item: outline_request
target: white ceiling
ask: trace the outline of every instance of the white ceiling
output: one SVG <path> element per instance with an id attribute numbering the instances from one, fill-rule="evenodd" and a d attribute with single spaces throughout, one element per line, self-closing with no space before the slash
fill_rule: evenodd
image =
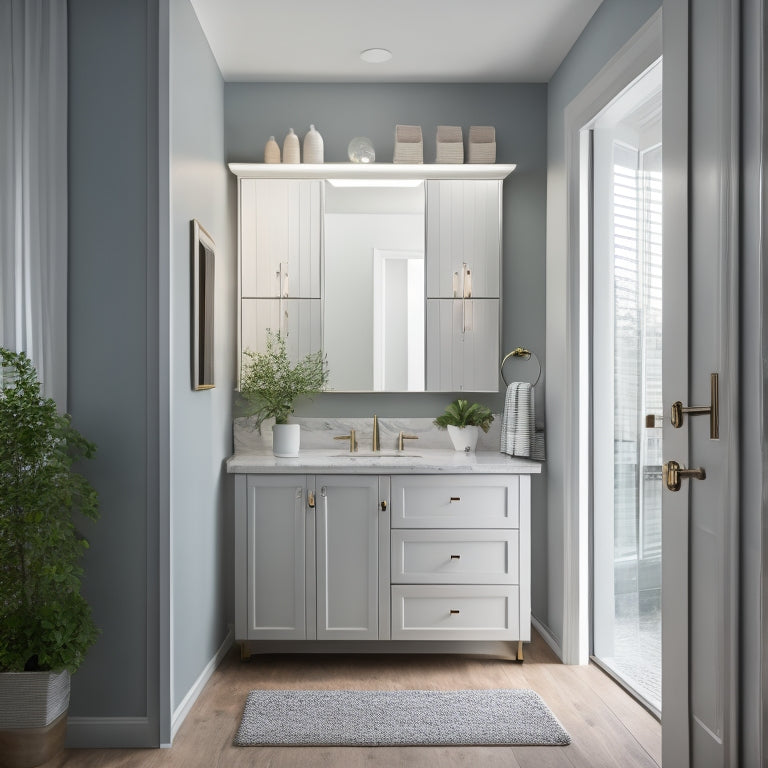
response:
<path id="1" fill-rule="evenodd" d="M 571 47 L 603 0 L 190 0 L 226 81 L 289 82 L 548 82 Z M 388 48 L 394 57 L 384 64 L 365 64 L 358 55 L 367 48 Z"/>

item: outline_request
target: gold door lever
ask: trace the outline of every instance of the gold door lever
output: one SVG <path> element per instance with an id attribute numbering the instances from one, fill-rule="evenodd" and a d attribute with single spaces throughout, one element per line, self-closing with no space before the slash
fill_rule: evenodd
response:
<path id="1" fill-rule="evenodd" d="M 676 428 L 682 427 L 684 423 L 684 414 L 696 415 L 707 414 L 710 416 L 710 439 L 719 439 L 719 386 L 717 373 L 712 373 L 710 379 L 711 399 L 710 406 L 683 406 L 681 401 L 674 402 L 671 408 L 671 423 Z"/>
<path id="2" fill-rule="evenodd" d="M 681 480 L 685 478 L 692 479 L 706 479 L 706 473 L 704 468 L 685 469 L 680 467 L 677 461 L 671 460 L 664 464 L 662 469 L 664 481 L 669 490 L 675 492 L 679 491 L 681 487 Z"/>

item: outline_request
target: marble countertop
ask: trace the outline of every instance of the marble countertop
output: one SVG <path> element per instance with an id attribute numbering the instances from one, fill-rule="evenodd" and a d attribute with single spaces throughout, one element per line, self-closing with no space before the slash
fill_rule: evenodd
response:
<path id="1" fill-rule="evenodd" d="M 384 450 L 378 453 L 363 450 L 353 453 L 336 449 L 310 448 L 301 450 L 298 458 L 279 458 L 274 456 L 270 450 L 258 450 L 239 452 L 230 457 L 227 462 L 228 473 L 294 474 L 298 473 L 357 474 L 511 474 L 533 474 L 541 472 L 541 463 L 527 459 L 513 457 L 494 451 L 481 450 L 474 453 L 457 452 L 453 450 L 430 448 L 406 450 L 402 452 Z"/>

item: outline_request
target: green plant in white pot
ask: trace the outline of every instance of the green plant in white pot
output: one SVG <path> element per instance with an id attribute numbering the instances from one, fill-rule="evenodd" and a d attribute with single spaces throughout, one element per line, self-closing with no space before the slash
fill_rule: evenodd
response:
<path id="1" fill-rule="evenodd" d="M 294 410 L 294 403 L 299 397 L 315 395 L 324 389 L 328 379 L 328 369 L 324 355 L 320 352 L 310 353 L 293 365 L 288 356 L 285 339 L 280 333 L 267 330 L 265 352 L 245 351 L 241 374 L 240 393 L 245 402 L 244 414 L 254 416 L 258 430 L 267 418 L 275 418 L 273 430 L 273 453 L 279 457 L 295 457 L 299 455 L 300 439 L 300 424 L 288 424 L 288 418 Z"/>
<path id="2" fill-rule="evenodd" d="M 434 420 L 434 424 L 443 429 L 447 429 L 456 451 L 470 452 L 475 450 L 479 435 L 480 428 L 487 433 L 494 418 L 489 408 L 479 403 L 471 403 L 463 399 L 458 399 L 451 402 L 440 416 Z"/>
<path id="3" fill-rule="evenodd" d="M 62 748 L 66 729 L 70 673 L 76 671 L 98 634 L 88 605 L 80 592 L 82 569 L 79 561 L 88 543 L 75 529 L 73 514 L 78 512 L 93 519 L 97 517 L 97 494 L 85 478 L 73 470 L 74 461 L 92 456 L 96 448 L 72 427 L 69 416 L 58 414 L 54 400 L 42 396 L 34 367 L 26 355 L 0 348 L 0 767 L 18 768 L 42 764 Z"/>

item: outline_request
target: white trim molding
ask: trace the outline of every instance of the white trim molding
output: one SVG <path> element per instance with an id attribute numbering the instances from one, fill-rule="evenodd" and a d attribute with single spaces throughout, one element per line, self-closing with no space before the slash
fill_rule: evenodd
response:
<path id="1" fill-rule="evenodd" d="M 533 616 L 531 616 L 531 625 L 551 649 L 560 660 L 562 660 L 562 649 L 560 644 L 552 633 L 549 628 Z"/>
<path id="2" fill-rule="evenodd" d="M 612 100 L 662 56 L 662 26 L 660 9 L 649 20 L 603 68 L 566 108 L 564 114 L 566 174 L 566 314 L 567 321 L 566 364 L 568 395 L 565 406 L 564 503 L 564 571 L 562 661 L 567 664 L 588 664 L 590 651 L 589 540 L 591 461 L 590 420 L 591 416 L 589 370 L 590 352 L 589 308 L 580 300 L 589 283 L 590 266 L 588 258 L 583 258 L 584 244 L 589 242 L 588 225 L 581 219 L 580 196 L 585 180 L 585 165 L 589 158 L 585 150 L 583 132 Z"/>
<path id="3" fill-rule="evenodd" d="M 174 711 L 172 715 L 170 743 L 161 743 L 161 747 L 171 747 L 177 732 L 206 685 L 234 642 L 234 626 L 229 624 L 227 635 L 214 656 L 204 668 L 198 678 Z"/>

